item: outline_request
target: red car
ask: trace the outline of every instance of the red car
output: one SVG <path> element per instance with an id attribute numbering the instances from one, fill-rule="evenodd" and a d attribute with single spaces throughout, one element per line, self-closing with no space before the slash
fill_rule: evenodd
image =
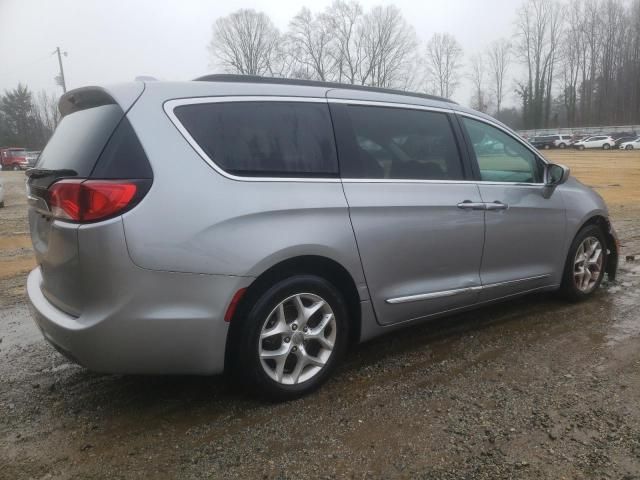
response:
<path id="1" fill-rule="evenodd" d="M 16 170 L 27 169 L 29 165 L 26 154 L 25 148 L 13 147 L 4 147 L 0 149 L 0 163 L 2 167 L 2 170 Z"/>

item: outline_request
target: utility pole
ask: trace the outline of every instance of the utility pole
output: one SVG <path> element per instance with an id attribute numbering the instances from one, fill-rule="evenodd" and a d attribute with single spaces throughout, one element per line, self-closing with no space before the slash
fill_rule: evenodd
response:
<path id="1" fill-rule="evenodd" d="M 52 53 L 57 53 L 58 60 L 59 64 L 60 73 L 59 78 L 60 78 L 59 82 L 63 89 L 64 94 L 65 93 L 67 92 L 63 66 L 61 55 L 60 47 L 57 47 L 55 51 Z M 61 52 L 66 56 L 67 56 L 67 52 Z"/>

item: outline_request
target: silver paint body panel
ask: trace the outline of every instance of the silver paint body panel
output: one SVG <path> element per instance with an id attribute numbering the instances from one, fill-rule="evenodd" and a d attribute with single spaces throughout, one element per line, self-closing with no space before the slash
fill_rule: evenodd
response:
<path id="1" fill-rule="evenodd" d="M 451 112 L 484 120 L 516 137 L 515 133 L 492 118 L 450 103 L 399 95 L 302 86 L 200 82 L 150 82 L 142 88 L 140 83 L 108 90 L 122 106 L 149 159 L 154 175 L 152 188 L 138 206 L 116 219 L 80 226 L 52 220 L 46 227 L 32 219 L 32 238 L 40 266 L 30 274 L 27 286 L 35 317 L 46 338 L 87 367 L 101 372 L 214 374 L 223 371 L 228 326 L 223 319 L 234 292 L 249 285 L 265 271 L 283 261 L 309 255 L 328 258 L 342 265 L 352 278 L 360 295 L 361 342 L 405 325 L 520 294 L 557 288 L 571 241 L 584 222 L 596 215 L 607 217 L 606 205 L 595 192 L 572 179 L 545 198 L 543 185 L 472 181 L 245 178 L 227 174 L 215 165 L 181 127 L 171 110 L 177 105 L 196 102 L 271 100 L 360 103 Z M 506 210 L 462 209 L 457 205 L 466 200 L 476 203 L 500 201 L 508 205 Z M 42 214 L 32 208 L 30 219 Z"/>

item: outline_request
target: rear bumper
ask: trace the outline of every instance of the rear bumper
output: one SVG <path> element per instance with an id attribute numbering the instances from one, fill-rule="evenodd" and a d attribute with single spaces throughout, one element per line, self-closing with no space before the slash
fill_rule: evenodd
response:
<path id="1" fill-rule="evenodd" d="M 115 302 L 106 310 L 104 305 L 86 309 L 78 318 L 61 311 L 48 301 L 42 291 L 42 273 L 38 267 L 28 275 L 27 290 L 34 319 L 46 339 L 67 357 L 91 370 L 108 373 L 145 374 L 215 374 L 223 371 L 228 325 L 223 319 L 228 301 L 236 290 L 250 280 L 243 277 L 181 274 L 140 270 L 138 277 L 130 280 L 129 287 L 135 290 L 122 302 Z"/>

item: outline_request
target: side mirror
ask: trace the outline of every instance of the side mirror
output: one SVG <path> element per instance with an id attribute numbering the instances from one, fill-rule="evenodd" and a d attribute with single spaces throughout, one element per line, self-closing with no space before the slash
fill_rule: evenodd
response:
<path id="1" fill-rule="evenodd" d="M 550 187 L 554 187 L 562 184 L 566 182 L 570 175 L 570 169 L 565 166 L 557 164 L 548 164 L 545 169 L 545 186 Z"/>

